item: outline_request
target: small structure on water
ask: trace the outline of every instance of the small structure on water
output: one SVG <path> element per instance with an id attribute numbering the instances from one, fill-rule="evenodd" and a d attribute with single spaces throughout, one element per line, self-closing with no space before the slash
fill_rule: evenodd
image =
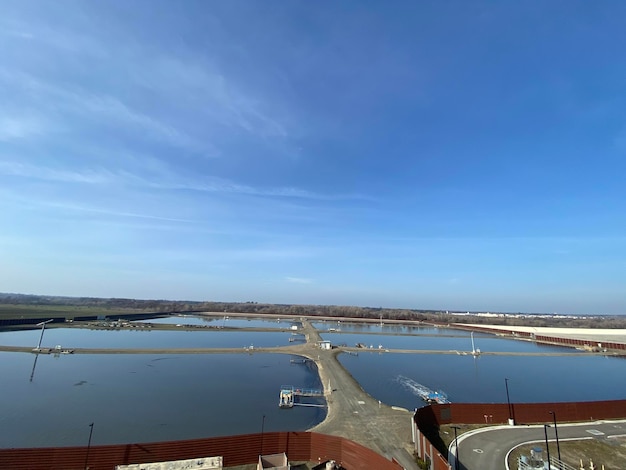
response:
<path id="1" fill-rule="evenodd" d="M 419 383 L 407 377 L 402 376 L 398 376 L 398 380 L 401 384 L 423 400 L 428 403 L 446 404 L 451 403 L 447 396 L 444 392 L 439 390 L 435 391 L 426 386 Z"/>
<path id="2" fill-rule="evenodd" d="M 290 408 L 294 406 L 294 391 L 293 387 L 289 386 L 283 386 L 280 391 L 279 398 L 279 408 Z"/>
<path id="3" fill-rule="evenodd" d="M 450 402 L 444 392 L 438 391 L 431 391 L 425 395 L 425 399 L 423 396 L 423 399 L 429 403 L 446 404 L 450 403 Z"/>
<path id="4" fill-rule="evenodd" d="M 306 342 L 306 335 L 302 333 L 291 333 L 291 337 L 289 338 L 289 342 L 294 342 L 299 341 Z"/>
<path id="5" fill-rule="evenodd" d="M 471 353 L 473 356 L 477 356 L 481 354 L 481 352 L 479 348 L 475 348 L 474 339 L 474 332 L 471 332 L 472 351 L 472 353 Z"/>
<path id="6" fill-rule="evenodd" d="M 323 390 L 313 389 L 299 388 L 289 385 L 282 385 L 279 394 L 279 408 L 291 408 L 294 406 L 317 407 L 324 407 L 325 405 L 313 403 L 303 403 L 299 401 L 300 397 L 323 397 L 324 395 Z"/>

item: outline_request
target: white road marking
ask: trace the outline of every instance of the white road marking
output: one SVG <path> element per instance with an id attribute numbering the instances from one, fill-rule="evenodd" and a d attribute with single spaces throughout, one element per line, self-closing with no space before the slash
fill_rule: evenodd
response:
<path id="1" fill-rule="evenodd" d="M 589 429 L 585 431 L 591 434 L 598 436 L 605 435 L 605 433 L 595 429 Z"/>

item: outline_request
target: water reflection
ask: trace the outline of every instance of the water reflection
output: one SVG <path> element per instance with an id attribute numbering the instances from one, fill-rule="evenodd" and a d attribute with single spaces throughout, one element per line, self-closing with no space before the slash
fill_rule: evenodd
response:
<path id="1" fill-rule="evenodd" d="M 3 378 L 0 425 L 11 433 L 2 433 L 0 440 L 1 447 L 85 445 L 85 423 L 98 422 L 98 432 L 94 434 L 94 445 L 103 444 L 192 438 L 258 432 L 261 415 L 266 414 L 265 431 L 306 430 L 324 418 L 325 409 L 303 407 L 286 410 L 278 409 L 278 394 L 281 384 L 290 383 L 296 386 L 310 388 L 321 387 L 314 365 L 291 365 L 289 355 L 276 354 L 172 355 L 66 355 L 55 358 L 51 355 L 32 356 L 24 353 L 0 353 L 0 373 Z"/>
<path id="2" fill-rule="evenodd" d="M 353 347 L 359 344 L 367 349 L 404 349 L 454 351 L 460 354 L 470 354 L 473 348 L 470 335 L 460 337 L 440 336 L 402 336 L 387 334 L 374 335 L 358 333 L 335 333 L 327 332 L 322 334 L 323 339 L 329 340 L 335 345 L 345 345 Z M 534 342 L 508 339 L 491 335 L 487 336 L 474 336 L 475 348 L 485 352 L 516 352 L 521 353 L 526 352 L 533 353 L 546 352 L 571 353 L 578 352 L 573 348 L 538 344 Z"/>
<path id="3" fill-rule="evenodd" d="M 341 355 L 340 361 L 368 393 L 386 403 L 412 409 L 424 404 L 417 396 L 398 382 L 398 377 L 407 377 L 434 390 L 443 390 L 452 402 L 506 402 L 504 378 L 508 376 L 512 402 L 551 402 L 626 399 L 626 359 L 617 357 L 591 356 L 479 356 L 390 354 L 382 353 L 364 353 L 357 356 Z"/>
<path id="4" fill-rule="evenodd" d="M 29 381 L 32 382 L 34 377 L 37 362 L 39 355 L 38 353 L 35 353 L 35 359 L 34 359 Z"/>
<path id="5" fill-rule="evenodd" d="M 398 324 L 392 323 L 372 323 L 337 321 L 325 321 L 323 322 L 313 322 L 313 325 L 321 332 L 359 332 L 373 334 L 378 334 L 393 335 L 397 334 L 421 336 L 441 336 L 464 337 L 470 337 L 470 331 L 444 327 L 440 328 L 431 326 Z M 476 332 L 475 337 L 491 337 L 492 335 L 485 333 Z"/>
<path id="6" fill-rule="evenodd" d="M 285 346 L 289 344 L 290 332 L 221 331 L 202 330 L 194 331 L 177 331 L 142 329 L 130 330 L 102 330 L 79 328 L 47 328 L 42 347 L 54 348 L 57 344 L 69 348 L 236 348 L 253 345 L 257 347 L 264 347 Z M 23 331 L 0 332 L 0 344 L 10 346 L 36 346 L 40 330 L 26 330 Z"/>
<path id="7" fill-rule="evenodd" d="M 177 325 L 206 326 L 216 328 L 266 328 L 289 329 L 295 322 L 278 319 L 264 319 L 244 317 L 232 317 L 228 315 L 220 316 L 203 316 L 178 315 L 139 321 L 134 323 L 150 323 L 172 325 Z"/>
<path id="8" fill-rule="evenodd" d="M 0 437 L 0 447 L 83 445 L 85 441 L 85 423 L 98 422 L 97 444 L 178 439 L 257 432 L 262 419 L 266 430 L 303 430 L 320 421 L 326 411 L 314 408 L 278 410 L 278 389 L 283 384 L 312 388 L 321 388 L 315 365 L 309 361 L 290 361 L 291 356 L 279 354 L 160 355 L 45 355 L 18 353 L 0 353 L 3 399 L 0 403 L 0 426 L 12 432 Z M 340 360 L 368 393 L 385 403 L 411 409 L 424 404 L 408 384 L 422 384 L 434 390 L 444 390 L 452 402 L 505 402 L 504 377 L 508 377 L 512 401 L 525 402 L 624 399 L 626 392 L 626 359 L 595 356 L 545 357 L 524 357 L 392 354 L 369 352 L 357 355 L 340 354 Z M 169 331 L 89 330 L 73 328 L 48 328 L 43 346 L 126 348 L 174 347 L 178 348 L 264 346 L 289 345 L 290 332 Z M 355 334 L 324 332 L 324 337 L 336 344 L 341 341 L 394 349 L 426 349 L 472 351 L 470 335 L 366 335 L 355 326 Z M 563 352 L 576 350 L 475 334 L 475 346 L 483 351 L 536 352 Z M 0 344 L 36 346 L 39 330 L 0 333 Z M 381 325 L 369 325 L 373 330 Z"/>

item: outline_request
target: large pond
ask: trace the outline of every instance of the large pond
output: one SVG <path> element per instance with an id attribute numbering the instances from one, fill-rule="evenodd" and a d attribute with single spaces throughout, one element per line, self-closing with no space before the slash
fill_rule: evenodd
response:
<path id="1" fill-rule="evenodd" d="M 278 319 L 273 320 L 243 317 L 231 317 L 227 315 L 222 317 L 210 316 L 201 316 L 178 315 L 139 321 L 135 323 L 149 323 L 173 325 L 182 325 L 203 326 L 217 328 L 278 328 L 287 329 L 294 325 L 300 325 L 300 322 L 295 322 Z"/>
<path id="2" fill-rule="evenodd" d="M 300 407 L 284 410 L 278 408 L 279 389 L 282 384 L 311 388 L 321 387 L 315 367 L 290 364 L 292 356 L 280 354 L 134 355 L 67 355 L 56 358 L 50 355 L 38 355 L 35 371 L 34 354 L 2 352 L 0 356 L 0 374 L 2 378 L 2 399 L 0 403 L 0 447 L 86 445 L 90 423 L 94 422 L 93 444 L 104 444 L 166 440 L 260 432 L 265 414 L 264 427 L 267 431 L 304 430 L 320 422 L 326 413 L 324 408 Z"/>
<path id="3" fill-rule="evenodd" d="M 505 377 L 508 379 L 511 400 L 515 402 L 552 402 L 626 399 L 626 358 L 597 356 L 559 356 L 555 357 L 531 356 L 474 356 L 372 353 L 368 352 L 353 356 L 342 354 L 339 360 L 369 394 L 385 403 L 412 409 L 425 405 L 416 392 L 416 384 L 421 384 L 431 389 L 444 391 L 452 402 L 506 402 Z"/>
<path id="4" fill-rule="evenodd" d="M 388 335 L 397 334 L 423 336 L 447 336 L 470 337 L 471 332 L 464 330 L 449 328 L 440 328 L 429 326 L 396 324 L 392 323 L 360 323 L 340 321 L 326 321 L 322 322 L 314 322 L 313 325 L 321 332 L 339 333 L 340 332 L 349 333 L 386 334 Z M 486 333 L 474 332 L 475 338 L 484 337 L 491 337 L 492 335 Z"/>
<path id="5" fill-rule="evenodd" d="M 37 359 L 32 353 L 0 353 L 1 392 L 0 413 L 0 447 L 85 445 L 90 423 L 94 422 L 94 444 L 167 440 L 259 432 L 265 415 L 265 430 L 305 430 L 323 419 L 324 409 L 303 407 L 286 410 L 278 409 L 278 392 L 282 384 L 316 388 L 321 386 L 315 367 L 290 364 L 292 356 L 280 354 L 120 355 L 40 355 Z M 489 356 L 418 354 L 396 354 L 367 350 L 356 356 L 341 353 L 340 361 L 368 393 L 385 403 L 411 409 L 424 405 L 416 393 L 417 384 L 444 391 L 452 402 L 506 402 L 504 379 L 508 378 L 511 399 L 516 402 L 535 402 L 626 399 L 626 359 L 597 356 Z M 229 331 L 202 329 L 196 331 L 120 330 L 95 330 L 72 328 L 50 328 L 45 331 L 43 345 L 83 348 L 174 348 L 268 346 L 289 345 L 290 332 Z M 471 351 L 472 343 L 466 332 L 448 329 L 422 328 L 417 332 L 392 325 L 355 325 L 347 333 L 342 322 L 342 332 L 323 332 L 323 336 L 335 343 L 363 343 L 374 348 Z M 475 334 L 475 347 L 485 351 L 574 353 L 573 349 L 538 345 L 534 343 Z M 41 330 L 0 332 L 0 345 L 36 346 Z M 382 328 L 387 334 L 373 335 L 374 328 Z"/>
<path id="6" fill-rule="evenodd" d="M 426 350 L 456 351 L 460 353 L 472 351 L 472 339 L 468 336 L 455 336 L 451 335 L 439 336 L 422 336 L 381 334 L 377 335 L 358 333 L 346 333 L 326 332 L 322 334 L 323 339 L 330 340 L 333 345 L 344 344 L 351 347 L 359 343 L 370 349 L 403 349 Z M 572 353 L 577 349 L 557 346 L 541 345 L 533 342 L 520 340 L 513 340 L 491 335 L 487 336 L 474 336 L 474 348 L 486 352 Z"/>
<path id="7" fill-rule="evenodd" d="M 146 328 L 129 330 L 103 330 L 79 328 L 46 328 L 41 347 L 52 347 L 60 345 L 66 348 L 235 348 L 252 346 L 261 347 L 288 346 L 291 333 L 287 332 L 222 331 L 214 330 L 180 331 L 154 330 Z M 29 346 L 36 347 L 41 334 L 41 330 L 27 330 L 23 331 L 0 332 L 0 345 L 15 346 Z"/>

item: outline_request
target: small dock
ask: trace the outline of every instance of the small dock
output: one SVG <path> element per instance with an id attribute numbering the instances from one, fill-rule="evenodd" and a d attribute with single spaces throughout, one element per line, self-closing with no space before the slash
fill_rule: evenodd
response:
<path id="1" fill-rule="evenodd" d="M 307 358 L 303 358 L 301 359 L 292 359 L 290 360 L 290 364 L 307 364 L 313 361 Z"/>
<path id="2" fill-rule="evenodd" d="M 323 397 L 324 395 L 323 391 L 318 389 L 314 389 L 300 388 L 289 385 L 283 385 L 280 390 L 279 397 L 279 408 L 291 408 L 294 406 L 325 407 L 325 405 L 312 403 L 304 403 L 300 402 L 300 397 Z"/>
<path id="3" fill-rule="evenodd" d="M 301 333 L 292 333 L 290 339 L 289 337 L 289 342 L 294 342 L 298 341 L 301 342 L 306 342 L 306 335 Z"/>

